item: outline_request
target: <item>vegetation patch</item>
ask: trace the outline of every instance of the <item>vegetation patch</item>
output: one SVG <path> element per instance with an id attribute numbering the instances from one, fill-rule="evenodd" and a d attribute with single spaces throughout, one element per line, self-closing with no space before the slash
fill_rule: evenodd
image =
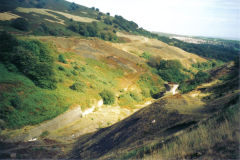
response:
<path id="1" fill-rule="evenodd" d="M 84 92 L 86 88 L 86 84 L 82 81 L 77 81 L 79 82 L 75 82 L 72 86 L 70 86 L 71 89 L 79 92 Z"/>
<path id="2" fill-rule="evenodd" d="M 163 82 L 165 82 L 161 79 L 162 78 L 156 75 L 154 76 L 148 73 L 144 73 L 146 74 L 141 75 L 137 83 L 138 83 L 138 84 L 142 91 L 142 95 L 145 97 L 153 96 L 153 95 L 158 93 L 162 91 L 163 89 Z"/>
<path id="3" fill-rule="evenodd" d="M 52 89 L 56 89 L 56 81 L 54 75 L 55 75 L 53 69 L 53 58 L 51 55 L 51 50 L 48 46 L 48 45 L 41 42 L 37 40 L 21 40 L 17 39 L 11 35 L 7 34 L 6 32 L 2 32 L 1 34 L 0 32 L 0 47 L 1 61 L 4 63 L 11 63 L 15 65 L 18 69 L 18 70 L 29 78 L 38 86 L 42 88 Z"/>
<path id="4" fill-rule="evenodd" d="M 114 104 L 115 100 L 115 96 L 113 92 L 108 90 L 103 90 L 103 91 L 99 93 L 99 94 L 103 100 L 103 102 L 105 105 L 109 105 Z"/>
<path id="5" fill-rule="evenodd" d="M 13 20 L 11 25 L 15 28 L 23 31 L 28 31 L 29 29 L 29 24 L 27 20 L 23 18 L 18 18 Z"/>
<path id="6" fill-rule="evenodd" d="M 199 71 L 195 76 L 195 78 L 191 80 L 186 82 L 182 82 L 179 87 L 179 89 L 182 93 L 186 93 L 193 90 L 199 85 L 203 83 L 208 82 L 210 78 L 210 74 L 206 72 L 202 71 Z"/>
<path id="7" fill-rule="evenodd" d="M 62 54 L 61 53 L 58 57 L 59 62 L 61 62 L 67 64 L 67 62 L 65 56 Z"/>

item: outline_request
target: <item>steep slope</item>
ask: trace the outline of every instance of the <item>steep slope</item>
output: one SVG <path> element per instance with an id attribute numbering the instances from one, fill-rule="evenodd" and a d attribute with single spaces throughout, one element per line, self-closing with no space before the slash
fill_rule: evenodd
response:
<path id="1" fill-rule="evenodd" d="M 97 132 L 83 137 L 78 140 L 70 157 L 83 159 L 96 158 L 104 159 L 121 158 L 125 159 L 130 158 L 143 158 L 144 154 L 146 159 L 152 159 L 181 158 L 206 157 L 210 158 L 216 156 L 220 156 L 216 153 L 218 149 L 217 144 L 226 145 L 228 144 L 232 147 L 236 146 L 235 141 L 238 136 L 240 135 L 236 133 L 239 128 L 237 126 L 239 111 L 239 90 L 235 84 L 235 88 L 227 88 L 220 96 L 214 91 L 211 96 L 215 96 L 213 100 L 208 98 L 211 88 L 220 89 L 222 85 L 232 84 L 232 78 L 221 83 L 213 85 L 205 85 L 208 89 L 201 89 L 204 95 L 200 96 L 204 99 L 193 97 L 192 98 L 191 93 L 183 95 L 168 96 L 160 99 L 151 105 L 142 109 L 124 120 L 110 127 L 101 130 Z M 226 150 L 225 154 L 221 151 L 221 156 L 225 158 L 238 157 L 237 150 L 235 149 L 232 155 Z M 233 73 L 236 72 L 236 68 L 230 66 L 231 70 L 227 72 L 227 76 L 239 76 Z M 196 137 L 191 137 L 195 134 L 198 134 L 205 145 L 198 144 Z M 231 137 L 229 139 L 215 138 L 212 136 L 223 136 L 226 134 Z M 207 130 L 213 128 L 216 126 L 222 126 L 215 131 Z M 212 147 L 213 153 L 207 152 L 208 148 Z M 229 69 L 225 68 L 220 68 L 219 70 L 225 71 Z M 191 143 L 195 144 L 193 149 L 191 149 Z M 234 144 L 230 145 L 230 141 L 234 141 Z M 221 75 L 226 77 L 226 73 Z M 212 140 L 211 143 L 206 139 Z M 178 149 L 174 148 L 174 146 L 180 148 Z M 202 148 L 200 151 L 196 149 Z"/>
<path id="2" fill-rule="evenodd" d="M 196 127 L 217 112 L 236 103 L 236 97 L 239 93 L 237 73 L 233 65 L 204 58 L 186 51 L 196 52 L 191 45 L 182 45 L 174 40 L 165 39 L 138 27 L 136 23 L 127 20 L 120 16 L 112 16 L 101 12 L 96 8 L 89 8 L 62 0 L 2 0 L 0 6 L 0 135 L 0 158 L 79 158 L 83 159 L 96 158 L 142 158 L 143 154 L 151 153 L 148 147 L 156 143 L 155 151 L 183 132 L 188 132 L 189 127 Z M 165 94 L 166 90 L 165 85 L 174 83 L 179 83 L 180 89 L 176 95 Z M 222 51 L 223 60 L 231 60 L 238 56 L 236 48 Z M 194 87 L 182 89 L 185 84 L 190 84 Z M 213 51 L 204 48 L 203 53 Z M 215 57 L 204 54 L 199 54 L 206 57 Z M 221 47 L 212 47 L 220 51 Z M 189 155 L 194 156 L 195 149 Z M 180 94 L 184 91 L 190 93 Z M 183 154 L 184 159 L 188 155 Z M 173 46 L 179 46 L 181 49 Z"/>

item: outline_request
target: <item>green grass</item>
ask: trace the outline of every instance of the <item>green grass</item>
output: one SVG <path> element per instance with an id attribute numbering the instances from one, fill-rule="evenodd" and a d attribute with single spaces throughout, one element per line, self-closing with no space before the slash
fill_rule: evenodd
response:
<path id="1" fill-rule="evenodd" d="M 0 81 L 0 85 L 5 88 L 5 89 L 0 92 L 0 95 L 2 100 L 0 104 L 1 113 L 1 117 L 7 124 L 7 128 L 16 128 L 21 127 L 27 125 L 33 125 L 52 118 L 62 113 L 67 109 L 69 104 L 65 103 L 61 96 L 60 96 L 53 91 L 36 87 L 33 82 L 19 73 L 8 72 L 4 65 L 0 63 L 0 69 L 1 75 Z"/>
<path id="2" fill-rule="evenodd" d="M 144 97 L 148 97 L 149 93 L 152 94 L 150 95 L 156 94 L 160 92 L 164 89 L 163 85 L 164 81 L 160 77 L 156 75 L 155 77 L 152 75 L 148 73 L 146 73 L 142 75 L 141 74 L 140 78 L 137 83 L 138 83 L 138 84 L 142 91 L 142 93 Z"/>

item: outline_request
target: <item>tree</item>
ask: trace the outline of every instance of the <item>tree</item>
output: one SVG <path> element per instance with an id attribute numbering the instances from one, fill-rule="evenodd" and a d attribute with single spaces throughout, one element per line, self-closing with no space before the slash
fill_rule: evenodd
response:
<path id="1" fill-rule="evenodd" d="M 194 83 L 199 84 L 206 82 L 209 78 L 210 77 L 209 73 L 201 71 L 200 71 L 195 75 L 195 79 Z"/>
<path id="2" fill-rule="evenodd" d="M 20 30 L 24 31 L 28 31 L 29 29 L 29 24 L 27 20 L 23 18 L 18 18 L 14 20 L 13 20 L 11 24 L 12 26 L 13 27 Z"/>
<path id="3" fill-rule="evenodd" d="M 101 20 L 102 19 L 101 15 L 98 15 L 97 18 L 97 20 Z"/>
<path id="4" fill-rule="evenodd" d="M 105 18 L 104 21 L 105 24 L 112 25 L 112 21 L 108 18 Z"/>
<path id="5" fill-rule="evenodd" d="M 70 10 L 75 10 L 79 8 L 79 6 L 73 2 L 73 3 L 70 4 Z"/>
<path id="6" fill-rule="evenodd" d="M 110 16 L 110 13 L 109 12 L 105 13 L 109 16 Z"/>

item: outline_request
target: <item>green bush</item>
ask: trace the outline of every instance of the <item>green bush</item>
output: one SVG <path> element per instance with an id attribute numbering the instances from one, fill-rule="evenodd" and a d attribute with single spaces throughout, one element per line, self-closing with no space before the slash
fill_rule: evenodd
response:
<path id="1" fill-rule="evenodd" d="M 151 56 L 148 52 L 144 52 L 140 57 L 144 58 L 145 59 L 149 60 Z"/>
<path id="2" fill-rule="evenodd" d="M 73 90 L 75 90 L 79 92 L 84 92 L 86 88 L 86 84 L 84 82 L 80 81 L 77 82 L 76 82 L 71 86 L 69 87 Z"/>
<path id="3" fill-rule="evenodd" d="M 13 27 L 20 30 L 24 31 L 28 31 L 29 29 L 29 24 L 27 20 L 23 18 L 16 18 L 18 19 L 14 19 L 11 24 L 12 26 Z"/>
<path id="4" fill-rule="evenodd" d="M 151 95 L 154 94 L 161 92 L 161 86 L 163 85 L 163 81 L 160 76 L 156 76 L 156 79 L 154 79 L 152 75 L 148 73 L 144 73 L 146 74 L 141 75 L 139 81 L 138 80 L 139 87 L 140 87 L 142 91 L 146 91 L 146 95 L 147 97 L 149 93 Z M 151 90 L 151 94 L 150 92 Z"/>
<path id="5" fill-rule="evenodd" d="M 84 67 L 80 67 L 79 70 L 81 72 L 85 72 L 86 70 L 87 69 L 83 66 Z"/>
<path id="6" fill-rule="evenodd" d="M 199 85 L 208 81 L 210 77 L 209 73 L 201 71 L 200 71 L 195 75 L 194 79 L 191 80 L 187 82 L 184 82 L 180 83 L 179 89 L 182 93 L 186 93 L 191 91 L 193 90 Z"/>
<path id="7" fill-rule="evenodd" d="M 158 74 L 160 75 L 162 79 L 166 81 L 171 82 L 179 83 L 184 81 L 189 78 L 189 76 L 183 73 L 184 68 L 180 62 L 181 61 L 175 60 L 163 60 L 159 57 L 151 57 L 148 62 L 149 66 L 150 66 L 158 70 Z"/>
<path id="8" fill-rule="evenodd" d="M 50 134 L 49 131 L 45 131 L 41 133 L 40 137 L 44 138 L 45 137 L 49 135 Z"/>
<path id="9" fill-rule="evenodd" d="M 61 53 L 58 57 L 58 61 L 63 63 L 67 64 L 67 62 L 64 55 L 62 54 Z"/>
<path id="10" fill-rule="evenodd" d="M 72 70 L 71 73 L 75 76 L 79 75 L 78 74 L 75 70 Z"/>
<path id="11" fill-rule="evenodd" d="M 6 49 L 0 49 L 0 54 L 1 58 L 0 60 L 4 62 L 5 64 L 7 63 L 11 63 L 15 65 L 19 71 L 32 80 L 35 84 L 36 85 L 42 88 L 55 89 L 56 87 L 56 81 L 54 76 L 55 76 L 53 69 L 53 58 L 51 55 L 51 49 L 45 44 L 37 40 L 18 40 L 14 37 L 10 35 L 6 35 L 6 33 L 1 33 L 0 36 L 0 46 L 4 48 L 3 44 L 7 44 L 8 42 L 14 46 L 10 46 L 10 48 Z"/>
<path id="12" fill-rule="evenodd" d="M 18 72 L 18 71 L 17 67 L 13 64 L 9 62 L 7 62 L 4 64 L 8 71 L 11 72 Z"/>
<path id="13" fill-rule="evenodd" d="M 17 95 L 14 99 L 10 100 L 11 105 L 15 108 L 18 109 L 20 109 L 23 105 L 22 99 Z"/>
<path id="14" fill-rule="evenodd" d="M 59 66 L 58 69 L 61 71 L 65 71 L 65 68 L 63 66 Z"/>
<path id="15" fill-rule="evenodd" d="M 98 94 L 102 97 L 104 104 L 109 105 L 114 104 L 115 100 L 115 96 L 114 93 L 108 90 L 104 90 L 100 93 Z"/>
<path id="16" fill-rule="evenodd" d="M 209 73 L 201 71 L 199 71 L 195 76 L 194 84 L 195 83 L 196 84 L 200 84 L 208 81 L 210 77 Z"/>
<path id="17" fill-rule="evenodd" d="M 184 83 L 181 83 L 178 89 L 183 93 L 185 93 L 189 92 L 193 90 L 198 86 L 194 84 L 195 85 L 186 82 L 182 82 Z"/>

